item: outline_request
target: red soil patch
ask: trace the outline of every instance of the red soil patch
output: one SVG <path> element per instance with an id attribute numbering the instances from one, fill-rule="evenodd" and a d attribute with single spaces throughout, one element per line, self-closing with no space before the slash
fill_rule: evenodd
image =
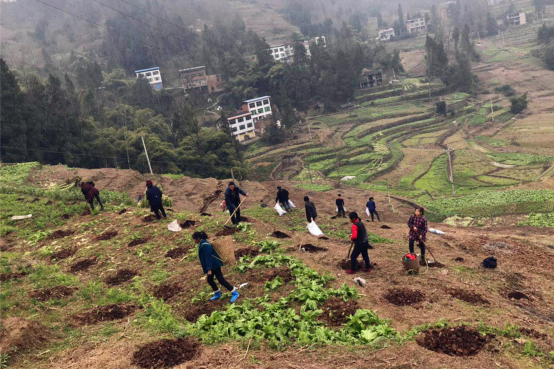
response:
<path id="1" fill-rule="evenodd" d="M 51 257 L 50 255 L 50 260 L 60 260 L 65 259 L 69 257 L 74 255 L 77 251 L 77 248 L 66 248 L 54 253 Z"/>
<path id="2" fill-rule="evenodd" d="M 324 251 L 328 251 L 328 249 L 326 248 L 316 246 L 312 244 L 304 244 L 300 246 L 302 247 L 301 248 L 308 253 L 316 253 Z"/>
<path id="3" fill-rule="evenodd" d="M 8 281 L 13 279 L 17 279 L 27 275 L 27 272 L 21 271 L 23 272 L 9 273 L 0 273 L 0 281 L 3 282 Z"/>
<path id="4" fill-rule="evenodd" d="M 163 299 L 165 301 L 171 298 L 176 295 L 182 291 L 183 291 L 184 287 L 182 283 L 164 283 L 166 284 L 162 284 L 155 288 L 153 292 L 153 296 L 159 299 Z"/>
<path id="5" fill-rule="evenodd" d="M 339 297 L 331 297 L 321 308 L 323 309 L 323 313 L 318 316 L 318 320 L 322 321 L 332 326 L 338 326 L 344 324 L 348 319 L 349 315 L 354 315 L 359 306 L 357 301 L 353 300 L 346 302 Z"/>
<path id="6" fill-rule="evenodd" d="M 473 304 L 490 304 L 490 302 L 479 294 L 477 293 L 464 290 L 455 288 L 446 289 L 446 293 L 453 297 L 466 302 Z"/>
<path id="7" fill-rule="evenodd" d="M 249 256 L 254 257 L 260 254 L 259 250 L 251 248 L 243 248 L 236 250 L 234 253 L 236 259 L 238 259 L 245 256 Z"/>
<path id="8" fill-rule="evenodd" d="M 453 356 L 472 356 L 477 354 L 494 336 L 489 335 L 485 336 L 481 336 L 478 332 L 471 328 L 460 326 L 462 327 L 439 329 L 441 330 L 429 330 L 425 332 L 419 337 L 415 339 L 419 345 L 432 351 L 442 353 Z"/>
<path id="9" fill-rule="evenodd" d="M 133 247 L 142 244 L 146 243 L 148 240 L 148 238 L 138 238 L 128 243 L 128 247 Z"/>
<path id="10" fill-rule="evenodd" d="M 128 316 L 136 311 L 138 307 L 134 305 L 126 304 L 111 304 L 104 306 L 99 306 L 89 311 L 82 314 L 75 315 L 74 317 L 77 322 L 82 325 L 87 325 L 94 324 L 98 322 L 110 321 L 117 320 L 124 318 Z"/>
<path id="11" fill-rule="evenodd" d="M 50 240 L 63 238 L 65 237 L 73 234 L 75 232 L 71 230 L 57 230 L 50 235 L 45 239 Z"/>
<path id="12" fill-rule="evenodd" d="M 177 259 L 183 257 L 186 253 L 187 255 L 188 251 L 192 248 L 189 246 L 187 247 L 179 247 L 169 250 L 165 255 L 166 258 Z"/>
<path id="13" fill-rule="evenodd" d="M 38 290 L 30 293 L 30 297 L 35 299 L 41 302 L 47 301 L 51 299 L 61 299 L 70 296 L 74 293 L 77 288 L 72 288 L 64 286 L 57 286 L 57 287 L 42 289 L 44 290 Z"/>
<path id="14" fill-rule="evenodd" d="M 36 348 L 41 344 L 46 341 L 47 337 L 46 335 L 48 331 L 44 326 L 36 322 L 16 317 L 10 317 L 0 321 L 0 327 L 2 328 L 2 332 L 0 336 L 0 354 L 9 353 L 12 355 Z"/>
<path id="15" fill-rule="evenodd" d="M 238 229 L 234 228 L 230 228 L 224 227 L 223 229 L 216 234 L 216 236 L 225 236 L 234 235 L 237 231 L 238 233 Z"/>
<path id="16" fill-rule="evenodd" d="M 273 237 L 282 239 L 286 238 L 290 238 L 291 237 L 287 234 L 283 232 L 276 230 L 278 231 L 274 231 L 271 235 Z"/>
<path id="17" fill-rule="evenodd" d="M 139 272 L 128 269 L 123 269 L 118 271 L 115 275 L 108 277 L 104 280 L 108 285 L 112 286 L 121 284 L 132 279 L 133 277 L 138 275 L 138 273 Z"/>
<path id="18" fill-rule="evenodd" d="M 196 221 L 192 220 L 187 220 L 179 224 L 183 229 L 187 229 L 192 227 L 196 225 Z"/>
<path id="19" fill-rule="evenodd" d="M 77 272 L 86 270 L 91 266 L 97 263 L 97 259 L 96 257 L 92 257 L 90 258 L 84 259 L 77 262 L 73 264 L 70 268 L 70 272 L 75 273 Z"/>
<path id="20" fill-rule="evenodd" d="M 165 339 L 144 345 L 137 350 L 133 355 L 132 364 L 140 368 L 154 369 L 159 368 L 171 368 L 190 360 L 196 357 L 199 353 L 200 343 L 192 338 L 188 337 L 187 338 L 169 339 Z"/>
<path id="21" fill-rule="evenodd" d="M 421 291 L 405 288 L 397 288 L 393 289 L 389 289 L 387 293 L 384 296 L 385 299 L 391 303 L 397 306 L 401 306 L 412 305 L 419 303 L 425 300 L 425 296 Z"/>
<path id="22" fill-rule="evenodd" d="M 95 238 L 96 241 L 109 240 L 113 238 L 118 235 L 118 232 L 116 231 L 107 231 L 100 235 Z"/>

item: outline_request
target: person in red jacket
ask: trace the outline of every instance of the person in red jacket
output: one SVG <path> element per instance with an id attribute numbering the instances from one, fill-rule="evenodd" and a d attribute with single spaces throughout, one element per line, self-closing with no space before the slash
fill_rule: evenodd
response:
<path id="1" fill-rule="evenodd" d="M 352 224 L 352 234 L 350 238 L 354 244 L 354 248 L 350 256 L 351 260 L 351 269 L 344 272 L 347 274 L 354 274 L 356 270 L 357 260 L 358 256 L 361 254 L 364 260 L 365 266 L 364 272 L 370 272 L 370 261 L 368 253 L 368 249 L 371 247 L 368 240 L 368 235 L 366 229 L 364 225 L 359 217 L 356 212 L 352 212 L 348 214 Z"/>
<path id="2" fill-rule="evenodd" d="M 99 196 L 99 192 L 95 187 L 95 186 L 94 182 L 90 181 L 91 182 L 82 182 L 81 185 L 81 190 L 86 200 L 90 205 L 91 209 L 94 210 L 94 200 L 95 198 L 100 205 L 103 212 L 104 208 L 104 207 L 102 202 Z"/>

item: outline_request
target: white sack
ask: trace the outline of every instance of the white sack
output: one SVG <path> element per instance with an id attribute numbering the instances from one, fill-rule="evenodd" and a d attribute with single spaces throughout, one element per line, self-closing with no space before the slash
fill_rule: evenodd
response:
<path id="1" fill-rule="evenodd" d="M 370 216 L 370 212 L 367 206 L 366 208 L 366 212 L 367 216 Z"/>
<path id="2" fill-rule="evenodd" d="M 312 221 L 307 227 L 310 233 L 315 236 L 319 236 L 323 235 L 323 233 L 314 221 Z"/>
<path id="3" fill-rule="evenodd" d="M 276 203 L 275 207 L 273 208 L 278 212 L 279 216 L 281 216 L 287 213 L 285 210 L 283 210 L 279 203 Z"/>
<path id="4" fill-rule="evenodd" d="M 27 214 L 29 215 L 17 216 L 13 216 L 12 215 L 11 220 L 21 220 L 29 218 L 33 217 L 32 216 L 32 214 Z"/>
<path id="5" fill-rule="evenodd" d="M 445 232 L 442 231 L 437 229 L 431 228 L 429 228 L 429 231 L 432 233 L 440 235 L 445 235 Z"/>
<path id="6" fill-rule="evenodd" d="M 177 220 L 175 220 L 172 222 L 167 226 L 168 230 L 175 232 L 178 232 L 182 230 L 182 229 L 179 225 Z"/>
<path id="7" fill-rule="evenodd" d="M 289 199 L 288 203 L 289 205 L 292 209 L 296 208 L 296 207 L 290 199 Z"/>

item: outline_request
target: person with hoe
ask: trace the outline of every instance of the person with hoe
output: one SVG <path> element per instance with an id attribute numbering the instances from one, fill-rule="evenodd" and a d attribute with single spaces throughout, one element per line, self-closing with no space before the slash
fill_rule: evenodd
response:
<path id="1" fill-rule="evenodd" d="M 285 189 L 284 189 L 280 186 L 277 187 L 278 190 L 276 198 L 276 202 L 277 202 L 282 204 L 285 211 L 290 212 L 291 208 L 289 202 L 289 192 Z"/>
<path id="2" fill-rule="evenodd" d="M 371 216 L 371 221 L 374 222 L 374 215 L 376 215 L 379 222 L 380 222 L 380 217 L 378 212 L 376 209 L 376 205 L 373 197 L 370 197 L 369 200 L 366 205 Z"/>
<path id="3" fill-rule="evenodd" d="M 147 180 L 146 183 L 147 190 L 146 191 L 146 198 L 148 201 L 151 208 L 151 211 L 155 213 L 157 219 L 160 220 L 162 214 L 165 219 L 167 217 L 163 205 L 162 191 L 156 186 L 154 186 L 151 180 Z M 161 211 L 161 216 L 160 214 Z"/>
<path id="4" fill-rule="evenodd" d="M 342 215 L 343 218 L 346 218 L 345 213 L 344 204 L 344 200 L 341 196 L 341 194 L 338 194 L 338 198 L 336 200 L 336 205 L 338 214 L 336 215 L 340 217 Z"/>
<path id="5" fill-rule="evenodd" d="M 104 208 L 104 207 L 102 202 L 99 196 L 99 192 L 95 187 L 95 183 L 92 181 L 88 182 L 81 182 L 81 191 L 83 194 L 86 200 L 89 204 L 92 210 L 94 210 L 94 200 L 95 198 L 100 205 L 103 212 Z"/>
<path id="6" fill-rule="evenodd" d="M 345 271 L 346 274 L 355 274 L 356 271 L 357 259 L 360 254 L 362 255 L 365 265 L 364 272 L 370 272 L 370 268 L 371 268 L 368 250 L 371 247 L 368 240 L 368 235 L 365 227 L 361 220 L 356 212 L 352 212 L 348 214 L 352 225 L 352 233 L 350 238 L 354 246 L 354 247 L 350 256 L 351 262 L 351 266 L 350 270 Z"/>
<path id="7" fill-rule="evenodd" d="M 315 221 L 317 217 L 317 213 L 316 208 L 313 202 L 309 200 L 311 199 L 307 196 L 304 197 L 305 204 L 306 218 L 308 223 Z"/>
<path id="8" fill-rule="evenodd" d="M 241 194 L 246 197 L 248 197 L 248 194 L 238 187 L 237 187 L 233 181 L 230 181 L 228 187 L 225 192 L 225 204 L 231 216 L 231 220 L 234 225 L 238 225 L 241 219 L 240 210 L 240 203 L 241 205 L 240 196 Z"/>
<path id="9" fill-rule="evenodd" d="M 418 244 L 421 251 L 421 260 L 426 263 L 425 254 L 425 246 L 426 236 L 428 228 L 428 223 L 426 218 L 424 215 L 424 207 L 418 207 L 410 218 L 407 224 L 409 228 L 409 249 L 410 253 L 414 254 L 414 245 L 417 240 Z"/>
<path id="10" fill-rule="evenodd" d="M 214 247 L 207 241 L 208 237 L 206 233 L 202 231 L 193 232 L 192 238 L 199 247 L 198 250 L 198 254 L 203 271 L 207 276 L 207 281 L 215 293 L 210 299 L 210 301 L 215 301 L 221 298 L 222 294 L 214 280 L 214 276 L 217 278 L 218 282 L 231 292 L 231 298 L 230 302 L 234 303 L 238 298 L 240 296 L 236 288 L 231 285 L 224 277 L 222 271 L 222 261 Z"/>

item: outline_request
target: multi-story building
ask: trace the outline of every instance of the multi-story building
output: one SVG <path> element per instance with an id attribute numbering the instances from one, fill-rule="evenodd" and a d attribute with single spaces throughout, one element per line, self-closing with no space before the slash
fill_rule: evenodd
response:
<path id="1" fill-rule="evenodd" d="M 361 73 L 358 85 L 358 88 L 363 89 L 372 87 L 380 85 L 383 83 L 384 75 L 382 70 L 371 70 L 364 68 Z"/>
<path id="2" fill-rule="evenodd" d="M 519 12 L 515 13 L 507 14 L 507 24 L 513 26 L 517 26 L 521 25 L 526 24 L 526 14 L 523 12 Z"/>
<path id="3" fill-rule="evenodd" d="M 271 46 L 270 51 L 273 58 L 277 61 L 288 62 L 292 61 L 294 54 L 294 47 L 295 43 L 287 43 Z M 311 57 L 310 47 L 310 43 L 313 42 L 318 44 L 322 44 L 326 48 L 326 40 L 325 36 L 318 36 L 311 39 L 306 39 L 301 41 L 306 50 L 307 57 Z"/>
<path id="4" fill-rule="evenodd" d="M 242 108 L 241 106 L 242 111 L 249 111 L 252 115 L 254 122 L 258 120 L 272 115 L 272 111 L 271 107 L 270 96 L 265 96 L 252 99 L 242 102 Z"/>
<path id="5" fill-rule="evenodd" d="M 250 111 L 246 110 L 246 111 L 237 112 L 237 113 L 229 117 L 228 116 L 228 120 L 232 134 L 235 136 L 237 140 L 241 142 L 256 137 L 255 126 L 252 115 Z"/>
<path id="6" fill-rule="evenodd" d="M 205 66 L 196 67 L 180 70 L 179 69 L 179 74 L 181 81 L 182 85 L 185 90 L 195 91 L 199 91 L 205 93 L 217 92 L 223 90 L 223 85 L 222 81 L 219 76 L 215 75 L 207 75 L 205 70 Z"/>
<path id="7" fill-rule="evenodd" d="M 422 31 L 426 31 L 427 27 L 426 26 L 425 18 L 421 17 L 422 18 L 416 18 L 410 19 L 405 21 L 406 28 L 408 33 L 410 34 L 414 33 L 418 33 Z"/>
<path id="8" fill-rule="evenodd" d="M 139 70 L 136 70 L 135 73 L 137 78 L 146 78 L 153 89 L 154 88 L 155 90 L 159 90 L 163 89 L 163 85 L 161 76 L 160 69 L 159 67 L 155 67 L 151 68 Z"/>
<path id="9" fill-rule="evenodd" d="M 394 28 L 389 28 L 385 29 L 382 29 L 378 31 L 378 39 L 382 41 L 384 41 L 389 40 L 395 36 L 395 33 Z"/>

